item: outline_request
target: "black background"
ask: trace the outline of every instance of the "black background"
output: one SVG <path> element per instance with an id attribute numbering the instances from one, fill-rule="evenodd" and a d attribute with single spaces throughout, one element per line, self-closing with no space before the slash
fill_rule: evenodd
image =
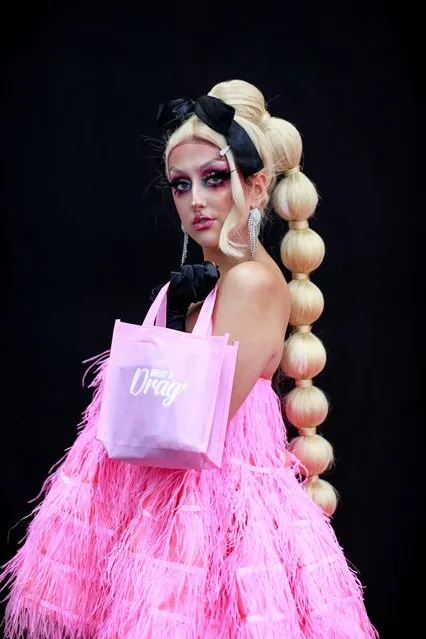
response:
<path id="1" fill-rule="evenodd" d="M 337 465 L 329 477 L 342 496 L 333 522 L 340 541 L 364 584 L 368 613 L 383 637 L 409 637 L 408 628 L 421 614 L 418 579 L 423 571 L 424 503 L 420 436 L 423 419 L 416 361 L 422 342 L 420 306 L 425 292 L 420 264 L 421 219 L 424 214 L 418 145 L 420 114 L 418 57 L 423 39 L 418 19 L 409 4 L 399 8 L 374 0 L 368 3 L 255 3 L 252 8 L 221 3 L 172 5 L 112 4 L 49 2 L 3 8 L 1 46 L 3 100 L 1 122 L 3 325 L 2 503 L 1 558 L 4 562 L 15 552 L 27 522 L 7 531 L 31 510 L 27 502 L 36 496 L 49 469 L 73 442 L 82 410 L 91 399 L 87 388 L 82 389 L 83 361 L 109 348 L 114 318 L 138 323 L 147 311 L 150 288 L 167 280 L 169 271 L 179 265 L 181 237 L 173 207 L 155 186 L 156 160 L 146 137 L 159 138 L 155 120 L 158 102 L 173 97 L 198 97 L 219 81 L 235 78 L 246 79 L 262 89 L 272 113 L 292 121 L 304 139 L 304 172 L 316 183 L 322 200 L 310 225 L 325 239 L 326 259 L 312 278 L 325 294 L 325 313 L 313 327 L 328 351 L 327 369 L 315 380 L 330 400 L 330 413 L 322 431 L 335 447 Z M 266 245 L 275 254 L 286 227 L 277 219 L 268 226 Z"/>

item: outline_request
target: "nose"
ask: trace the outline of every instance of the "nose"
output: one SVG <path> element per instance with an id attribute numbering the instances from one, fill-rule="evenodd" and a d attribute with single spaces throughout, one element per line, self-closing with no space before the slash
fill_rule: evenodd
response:
<path id="1" fill-rule="evenodd" d="M 204 208 L 205 204 L 202 203 L 195 200 L 193 200 L 192 203 L 192 207 L 194 211 L 198 211 Z"/>
<path id="2" fill-rule="evenodd" d="M 198 211 L 206 206 L 206 203 L 199 189 L 193 186 L 192 195 L 192 202 L 191 204 L 194 211 Z"/>

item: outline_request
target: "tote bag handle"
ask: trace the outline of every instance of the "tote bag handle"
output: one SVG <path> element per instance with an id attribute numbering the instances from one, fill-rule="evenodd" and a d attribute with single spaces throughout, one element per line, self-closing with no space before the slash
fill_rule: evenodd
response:
<path id="1" fill-rule="evenodd" d="M 157 318 L 157 326 L 166 327 L 167 297 L 167 292 L 170 283 L 166 283 L 162 288 L 148 311 L 143 322 L 142 327 L 153 327 Z M 217 290 L 216 286 L 206 298 L 202 306 L 199 316 L 192 332 L 194 336 L 205 337 L 210 336 L 212 332 L 212 315 L 216 298 Z"/>

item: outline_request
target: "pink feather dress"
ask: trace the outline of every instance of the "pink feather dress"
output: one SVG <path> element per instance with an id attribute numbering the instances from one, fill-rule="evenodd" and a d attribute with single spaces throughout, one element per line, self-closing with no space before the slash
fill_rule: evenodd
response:
<path id="1" fill-rule="evenodd" d="M 330 521 L 303 490 L 298 479 L 298 461 L 284 453 L 287 444 L 279 400 L 268 380 L 260 378 L 229 424 L 223 467 L 219 470 L 188 471 L 147 468 L 110 460 L 95 435 L 107 362 L 107 354 L 96 363 L 93 400 L 85 412 L 77 439 L 57 468 L 49 476 L 44 485 L 45 496 L 35 510 L 24 542 L 14 557 L 3 567 L 2 579 L 9 595 L 4 622 L 5 639 L 170 639 L 360 639 L 378 637 L 367 616 L 363 600 L 362 587 L 336 539 Z M 283 458 L 293 459 L 289 465 L 283 464 Z"/>

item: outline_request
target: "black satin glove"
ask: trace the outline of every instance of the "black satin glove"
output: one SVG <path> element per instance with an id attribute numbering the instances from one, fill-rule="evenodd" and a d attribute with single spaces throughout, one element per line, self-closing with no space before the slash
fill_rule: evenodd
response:
<path id="1" fill-rule="evenodd" d="M 190 305 L 205 300 L 208 295 L 216 285 L 220 276 L 219 269 L 211 262 L 205 261 L 201 264 L 184 264 L 179 272 L 172 271 L 170 275 L 170 283 L 167 295 L 167 317 L 166 324 L 167 328 L 171 328 L 185 332 L 185 320 Z M 151 304 L 165 284 L 161 284 L 152 290 L 150 298 Z"/>

